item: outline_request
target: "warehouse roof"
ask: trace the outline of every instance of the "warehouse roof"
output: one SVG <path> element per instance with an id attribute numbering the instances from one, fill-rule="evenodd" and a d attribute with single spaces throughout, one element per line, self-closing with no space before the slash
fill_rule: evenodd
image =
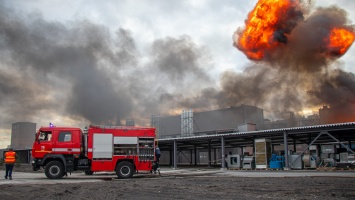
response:
<path id="1" fill-rule="evenodd" d="M 238 132 L 232 131 L 228 132 L 224 132 L 220 130 L 212 131 L 217 134 L 208 134 L 210 131 L 204 135 L 186 137 L 159 139 L 159 146 L 163 149 L 167 149 L 171 148 L 174 141 L 178 142 L 178 147 L 183 150 L 184 149 L 199 148 L 206 148 L 209 144 L 213 147 L 221 147 L 221 138 L 223 137 L 225 140 L 226 147 L 239 147 L 252 146 L 254 142 L 254 139 L 261 138 L 266 138 L 271 139 L 272 143 L 276 145 L 284 143 L 284 133 L 286 132 L 288 136 L 287 138 L 289 144 L 308 144 L 321 132 L 328 132 L 340 141 L 355 141 L 355 122 L 330 124 L 310 126 L 287 128 L 242 132 Z M 324 135 L 317 140 L 317 143 L 325 143 L 334 142 L 334 139 L 326 135 Z"/>

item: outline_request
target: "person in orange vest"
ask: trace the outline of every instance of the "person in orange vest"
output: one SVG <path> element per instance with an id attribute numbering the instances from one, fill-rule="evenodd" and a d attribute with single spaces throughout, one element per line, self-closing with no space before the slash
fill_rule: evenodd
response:
<path id="1" fill-rule="evenodd" d="M 7 179 L 9 177 L 10 180 L 12 180 L 12 172 L 14 164 L 15 164 L 17 155 L 16 154 L 11 147 L 10 149 L 9 147 L 9 151 L 5 153 L 4 162 L 5 162 L 6 170 L 5 179 Z"/>

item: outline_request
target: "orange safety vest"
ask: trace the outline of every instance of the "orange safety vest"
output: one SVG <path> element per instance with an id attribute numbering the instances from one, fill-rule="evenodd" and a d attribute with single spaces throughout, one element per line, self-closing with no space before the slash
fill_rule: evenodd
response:
<path id="1" fill-rule="evenodd" d="M 16 153 L 13 151 L 9 151 L 5 153 L 5 164 L 14 164 L 16 160 L 15 155 L 16 157 Z"/>

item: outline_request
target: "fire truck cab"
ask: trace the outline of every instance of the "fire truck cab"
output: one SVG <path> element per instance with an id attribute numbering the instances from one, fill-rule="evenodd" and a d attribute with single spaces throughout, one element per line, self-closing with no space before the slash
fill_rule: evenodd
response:
<path id="1" fill-rule="evenodd" d="M 66 127 L 41 127 L 36 134 L 35 140 L 33 144 L 32 153 L 33 160 L 32 161 L 33 170 L 38 171 L 42 166 L 47 177 L 51 179 L 56 179 L 61 178 L 69 173 L 80 170 L 85 171 L 85 174 L 91 175 L 95 172 L 106 171 L 115 171 L 119 178 L 128 178 L 132 177 L 134 172 L 143 171 L 151 171 L 153 163 L 155 159 L 155 128 L 145 127 L 106 126 L 91 126 L 86 130 L 82 131 L 80 128 Z"/>

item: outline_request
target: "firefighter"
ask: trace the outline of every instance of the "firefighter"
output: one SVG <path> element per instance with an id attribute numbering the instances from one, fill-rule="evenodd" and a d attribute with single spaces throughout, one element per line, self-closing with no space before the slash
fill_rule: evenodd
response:
<path id="1" fill-rule="evenodd" d="M 160 155 L 161 157 L 161 152 L 158 146 L 157 145 L 155 150 L 156 158 L 156 162 L 159 163 Z"/>
<path id="2" fill-rule="evenodd" d="M 5 179 L 7 179 L 9 177 L 10 180 L 12 180 L 12 172 L 14 165 L 15 161 L 16 163 L 16 158 L 17 156 L 15 152 L 14 152 L 12 148 L 9 148 L 9 151 L 5 153 L 4 157 L 5 167 L 6 165 L 6 170 Z"/>
<path id="3" fill-rule="evenodd" d="M 156 160 L 155 161 L 153 164 L 152 168 L 153 168 L 154 173 L 156 173 L 157 169 L 160 175 L 159 166 L 159 161 L 161 154 L 161 152 L 158 146 L 156 146 L 155 152 L 155 156 Z"/>

